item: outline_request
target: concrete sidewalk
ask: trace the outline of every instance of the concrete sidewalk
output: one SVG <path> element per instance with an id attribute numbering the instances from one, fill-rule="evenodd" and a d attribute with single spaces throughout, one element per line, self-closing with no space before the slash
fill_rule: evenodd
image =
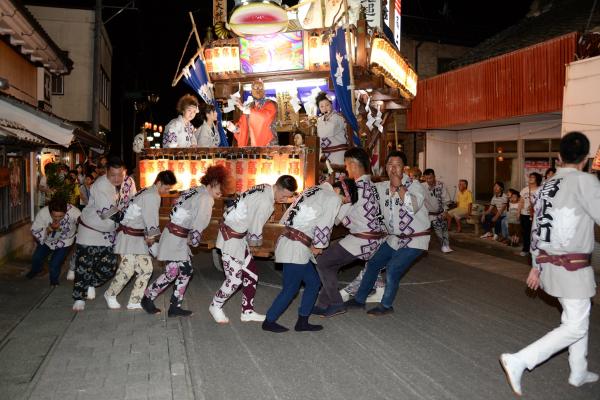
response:
<path id="1" fill-rule="evenodd" d="M 560 313 L 544 296 L 528 296 L 522 280 L 529 268 L 526 264 L 458 247 L 454 253 L 442 255 L 434 241 L 431 253 L 413 267 L 403 280 L 395 305 L 395 314 L 381 318 L 370 318 L 358 310 L 330 319 L 310 318 L 326 327 L 322 332 L 274 334 L 263 332 L 258 323 L 242 323 L 239 319 L 241 295 L 237 294 L 224 307 L 232 323 L 223 326 L 215 323 L 207 312 L 211 297 L 220 285 L 223 275 L 213 267 L 208 253 L 194 257 L 195 276 L 190 285 L 184 305 L 196 312 L 190 319 L 167 319 L 164 312 L 154 317 L 139 311 L 108 310 L 102 296 L 105 288 L 97 289 L 97 300 L 88 301 L 85 312 L 76 314 L 71 311 L 70 284 L 66 282 L 54 290 L 47 289 L 47 276 L 27 282 L 17 275 L 0 277 L 3 289 L 10 287 L 16 323 L 0 343 L 0 399 L 365 399 L 513 399 L 497 360 L 501 352 L 517 350 L 559 324 Z M 523 378 L 525 399 L 600 399 L 600 383 L 575 389 L 567 384 L 568 368 L 566 353 L 561 353 Z M 261 281 L 255 302 L 257 311 L 264 313 L 278 292 L 282 274 L 269 262 L 259 262 Z M 592 370 L 600 370 L 600 314 L 593 311 L 590 332 L 589 364 Z M 296 317 L 298 297 L 281 318 L 281 324 L 292 327 Z M 350 281 L 361 267 L 355 266 L 342 271 L 340 281 Z M 164 310 L 171 290 L 158 298 L 157 305 Z M 128 288 L 119 297 L 120 304 L 126 304 L 129 293 Z M 19 299 L 30 302 L 21 306 Z M 17 318 L 17 307 L 23 315 Z M 9 311 L 3 308 L 0 317 Z"/>

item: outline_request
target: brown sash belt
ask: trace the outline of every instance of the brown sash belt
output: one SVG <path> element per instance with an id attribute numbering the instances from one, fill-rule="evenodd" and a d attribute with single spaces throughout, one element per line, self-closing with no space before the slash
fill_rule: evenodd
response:
<path id="1" fill-rule="evenodd" d="M 185 228 L 175 224 L 171 222 L 167 223 L 166 228 L 170 233 L 178 237 L 187 239 L 190 231 L 190 229 Z"/>
<path id="2" fill-rule="evenodd" d="M 386 237 L 388 233 L 384 232 L 358 232 L 356 233 L 352 233 L 350 234 L 354 236 L 361 239 L 374 240 L 380 239 Z"/>
<path id="3" fill-rule="evenodd" d="M 234 230 L 223 222 L 221 221 L 219 225 L 219 229 L 225 241 L 229 240 L 233 238 L 240 239 L 244 239 L 247 233 L 248 232 L 240 233 Z"/>
<path id="4" fill-rule="evenodd" d="M 102 234 L 110 234 L 113 232 L 107 232 L 101 231 L 88 225 L 85 223 L 83 221 L 81 217 L 79 217 L 77 223 L 89 229 Z"/>
<path id="5" fill-rule="evenodd" d="M 344 144 L 340 145 L 339 145 L 321 148 L 322 151 L 325 152 L 330 153 L 335 152 L 344 151 L 349 149 L 348 145 Z"/>
<path id="6" fill-rule="evenodd" d="M 435 216 L 440 215 L 445 211 L 441 211 L 439 212 L 429 212 L 430 217 L 431 216 Z"/>
<path id="7" fill-rule="evenodd" d="M 569 271 L 575 271 L 588 266 L 591 265 L 591 254 L 581 253 L 575 253 L 560 255 L 549 255 L 544 251 L 540 249 L 539 254 L 536 258 L 536 261 L 538 264 L 543 263 L 550 263 L 554 265 L 561 266 Z"/>
<path id="8" fill-rule="evenodd" d="M 419 232 L 407 235 L 402 234 L 398 235 L 393 235 L 400 239 L 405 239 L 423 236 L 427 236 L 430 235 L 431 231 L 429 230 L 425 230 L 427 231 Z"/>
<path id="9" fill-rule="evenodd" d="M 293 241 L 297 241 L 310 248 L 312 245 L 312 238 L 306 234 L 296 229 L 286 226 L 281 234 L 283 236 Z"/>
<path id="10" fill-rule="evenodd" d="M 138 229 L 129 227 L 127 226 L 121 225 L 117 228 L 117 232 L 122 232 L 127 235 L 138 237 L 144 237 L 145 235 L 144 229 Z"/>

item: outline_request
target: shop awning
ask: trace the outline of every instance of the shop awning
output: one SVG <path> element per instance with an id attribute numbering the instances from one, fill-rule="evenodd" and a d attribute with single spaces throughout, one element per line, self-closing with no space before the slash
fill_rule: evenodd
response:
<path id="1" fill-rule="evenodd" d="M 24 127 L 26 131 L 31 132 L 63 147 L 69 147 L 73 139 L 73 134 L 75 127 L 62 120 L 35 108 L 18 100 L 8 97 L 0 97 L 0 119 L 3 119 L 14 122 Z"/>
<path id="2" fill-rule="evenodd" d="M 50 142 L 41 137 L 30 132 L 23 126 L 11 121 L 0 119 L 0 142 L 19 143 L 24 142 L 31 145 L 38 146 L 44 146 L 50 144 Z"/>

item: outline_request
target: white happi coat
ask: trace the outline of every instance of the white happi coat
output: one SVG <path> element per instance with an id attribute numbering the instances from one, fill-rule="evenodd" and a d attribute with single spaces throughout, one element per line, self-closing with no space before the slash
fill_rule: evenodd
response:
<path id="1" fill-rule="evenodd" d="M 349 203 L 342 205 L 336 219 L 349 229 L 350 233 L 338 242 L 346 251 L 363 260 L 368 260 L 377 249 L 384 239 L 363 239 L 352 235 L 352 233 L 385 232 L 385 229 L 380 211 L 380 206 L 377 200 L 375 191 L 369 175 L 363 175 L 355 182 L 358 189 L 358 201 L 354 204 Z"/>
<path id="2" fill-rule="evenodd" d="M 306 189 L 301 194 L 287 210 L 279 223 L 302 232 L 312 239 L 312 245 L 316 248 L 323 249 L 329 246 L 330 237 L 341 202 L 340 196 L 336 193 L 328 182 L 324 182 L 323 184 Z M 291 240 L 281 235 L 278 239 L 275 251 L 275 261 L 282 263 L 307 264 L 309 260 L 316 264 L 316 259 L 309 248 L 300 242 Z"/>
<path id="3" fill-rule="evenodd" d="M 207 190 L 205 185 L 183 192 L 173 207 L 170 213 L 170 221 L 175 224 L 183 228 L 190 229 L 187 239 L 172 234 L 167 228 L 163 229 L 158 247 L 157 259 L 163 261 L 190 261 L 191 251 L 188 244 L 196 248 L 200 243 L 202 231 L 209 225 L 211 217 L 214 199 Z"/>
<path id="4" fill-rule="evenodd" d="M 32 224 L 31 231 L 34 237 L 39 244 L 44 244 L 53 250 L 60 248 L 68 247 L 73 244 L 77 230 L 77 221 L 81 213 L 78 208 L 67 203 L 67 211 L 59 223 L 59 228 L 55 231 L 48 233 L 47 228 L 53 221 L 48 206 L 42 208 L 36 216 Z"/>
<path id="5" fill-rule="evenodd" d="M 425 204 L 429 212 L 436 213 L 440 213 L 444 212 L 448 210 L 448 205 L 450 201 L 450 197 L 447 189 L 445 185 L 441 182 L 436 180 L 435 186 L 431 187 L 425 182 L 421 183 L 426 191 Z M 440 217 L 440 214 L 436 215 L 430 215 L 430 219 L 432 220 Z"/>
<path id="6" fill-rule="evenodd" d="M 333 152 L 330 153 L 323 149 L 330 147 L 348 144 L 347 139 L 345 118 L 337 112 L 333 111 L 327 115 L 321 115 L 317 120 L 317 133 L 320 139 L 320 146 L 322 154 L 333 164 L 344 165 L 344 154 L 346 149 Z"/>
<path id="7" fill-rule="evenodd" d="M 117 206 L 119 199 L 119 193 L 116 187 L 110 183 L 106 175 L 97 178 L 91 187 L 88 204 L 83 210 L 81 214 L 81 219 L 83 223 L 79 223 L 77 234 L 76 243 L 89 246 L 113 246 L 117 225 L 109 216 L 113 214 L 117 210 Z"/>
<path id="8" fill-rule="evenodd" d="M 185 120 L 181 114 L 178 117 L 170 121 L 165 127 L 163 137 L 163 148 L 183 148 L 196 147 L 195 128 L 193 125 Z"/>
<path id="9" fill-rule="evenodd" d="M 394 235 L 408 235 L 425 231 L 429 229 L 431 225 L 427 208 L 424 204 L 425 198 L 428 194 L 422 184 L 417 181 L 412 181 L 405 173 L 402 179 L 402 183 L 408 190 L 403 201 L 400 197 L 397 191 L 390 193 L 390 181 L 376 183 L 375 186 L 379 202 L 385 225 L 389 234 L 387 238 L 387 244 L 395 250 L 406 247 L 418 249 L 427 250 L 429 244 L 430 236 L 428 235 L 402 239 Z"/>
<path id="10" fill-rule="evenodd" d="M 124 210 L 124 216 L 120 224 L 127 227 L 135 229 L 145 229 L 145 237 L 152 237 L 160 235 L 159 220 L 159 211 L 161 200 L 157 185 L 152 185 L 136 194 Z M 116 236 L 114 252 L 117 254 L 138 254 L 147 255 L 149 250 L 144 237 L 125 234 L 123 231 L 119 231 Z"/>
<path id="11" fill-rule="evenodd" d="M 220 144 L 220 136 L 216 124 L 211 128 L 206 121 L 195 131 L 195 138 L 198 147 L 218 147 Z"/>
<path id="12" fill-rule="evenodd" d="M 125 176 L 125 177 L 120 187 L 119 192 L 119 200 L 117 204 L 117 208 L 122 211 L 126 208 L 137 192 L 136 185 L 134 179 L 130 176 Z"/>
<path id="13" fill-rule="evenodd" d="M 274 210 L 274 195 L 272 186 L 267 184 L 260 184 L 241 194 L 239 198 L 224 213 L 224 223 L 236 232 L 241 233 L 247 232 L 245 239 L 231 238 L 225 241 L 220 231 L 217 237 L 216 246 L 224 253 L 238 260 L 244 260 L 248 245 L 253 246 L 258 246 L 262 245 L 263 237 L 262 230 Z"/>
<path id="14" fill-rule="evenodd" d="M 556 174 L 542 185 L 537 194 L 537 199 L 534 207 L 535 215 L 532 231 L 532 241 L 531 248 L 534 260 L 540 249 L 551 255 L 557 255 L 578 253 L 591 254 L 594 247 L 594 223 L 600 224 L 600 183 L 594 175 L 582 172 L 572 168 L 559 168 Z M 596 286 L 593 267 L 589 266 L 575 271 L 568 271 L 564 267 L 546 263 L 538 265 L 541 270 L 540 278 L 543 290 L 554 297 L 573 299 L 584 299 L 595 296 Z"/>

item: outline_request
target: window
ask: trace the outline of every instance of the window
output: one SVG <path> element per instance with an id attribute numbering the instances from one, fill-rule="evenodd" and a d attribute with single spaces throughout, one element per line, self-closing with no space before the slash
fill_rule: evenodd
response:
<path id="1" fill-rule="evenodd" d="M 481 201 L 488 202 L 493 195 L 493 186 L 496 181 L 500 181 L 504 183 L 506 192 L 510 188 L 519 189 L 518 163 L 517 140 L 511 141 L 483 142 L 475 143 L 475 178 L 474 194 L 476 200 Z"/>
<path id="2" fill-rule="evenodd" d="M 51 86 L 51 91 L 52 95 L 64 95 L 64 76 L 62 75 L 52 75 Z"/>
<path id="3" fill-rule="evenodd" d="M 107 75 L 103 68 L 101 68 L 101 73 L 100 80 L 101 78 L 100 87 L 100 103 L 105 106 L 106 109 L 110 109 L 110 80 Z"/>

